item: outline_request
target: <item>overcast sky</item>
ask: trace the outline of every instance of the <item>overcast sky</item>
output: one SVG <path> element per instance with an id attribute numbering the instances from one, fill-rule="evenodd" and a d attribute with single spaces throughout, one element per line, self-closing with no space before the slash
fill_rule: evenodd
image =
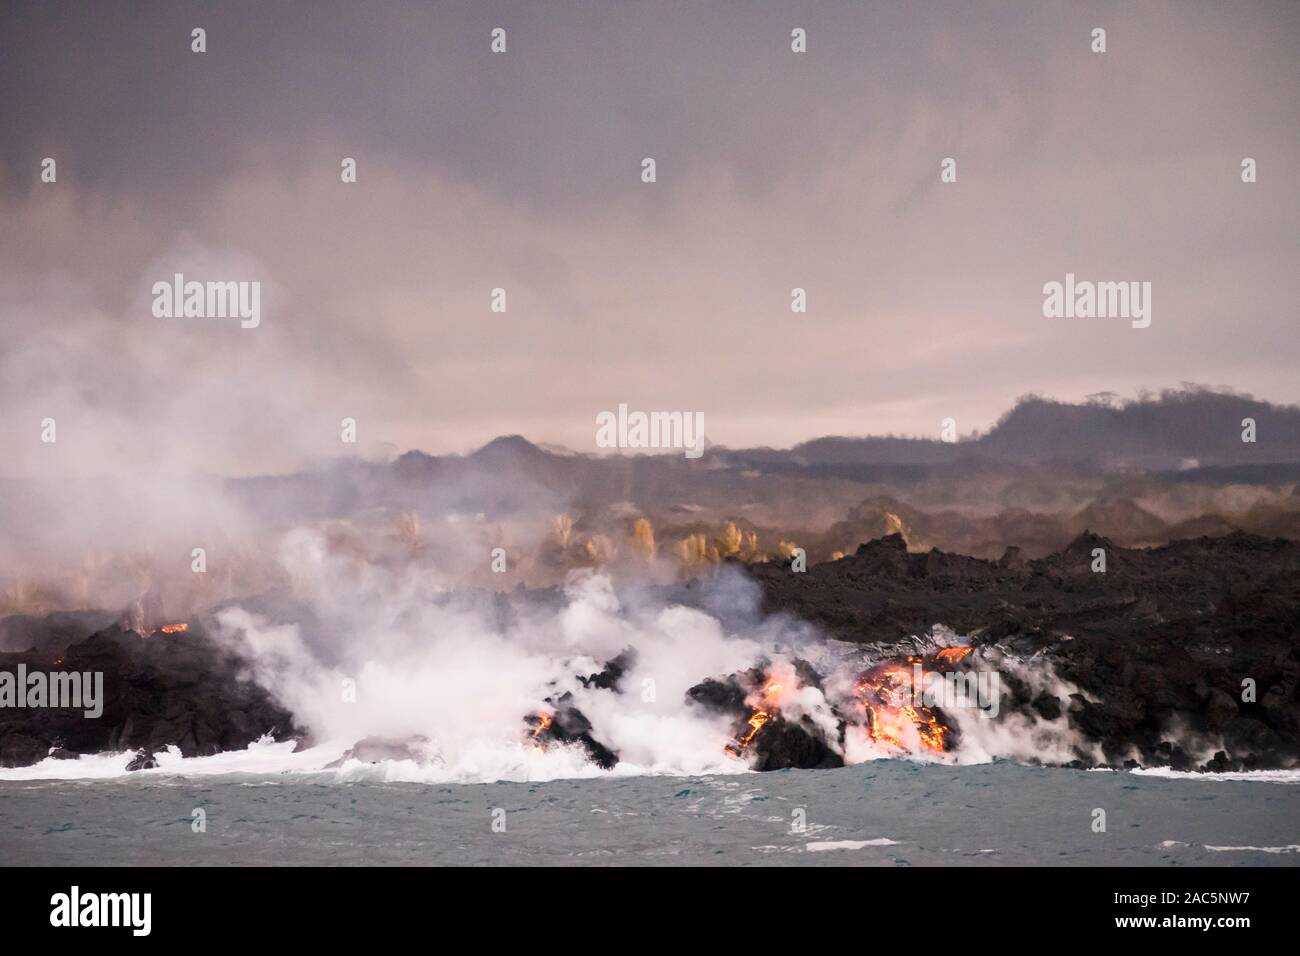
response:
<path id="1" fill-rule="evenodd" d="M 1026 391 L 1070 399 L 1196 381 L 1296 403 L 1300 346 L 1300 3 L 410 3 L 7 3 L 0 20 L 0 475 L 136 465 L 233 473 L 275 472 L 340 452 L 339 419 L 356 418 L 363 447 L 464 452 L 504 432 L 593 452 L 596 413 L 617 408 L 700 411 L 714 443 L 783 446 L 823 434 L 938 433 L 940 418 L 956 417 L 960 432 L 988 426 Z M 150 286 L 179 270 L 192 279 L 261 281 L 262 323 L 153 317 Z M 1070 272 L 1084 279 L 1152 282 L 1152 322 L 1043 318 L 1043 285 Z M 39 443 L 43 418 L 57 419 L 57 449 Z M 357 159 L 358 183 L 340 182 L 341 158 Z M 807 289 L 808 313 L 791 313 L 791 288 Z M 506 28 L 507 53 L 490 52 L 491 28 Z M 1258 183 L 1241 182 L 1242 157 L 1258 161 Z M 508 312 L 489 311 L 492 288 L 506 288 Z M 807 29 L 807 54 L 790 51 L 792 28 Z M 206 29 L 207 53 L 191 53 L 191 28 Z M 40 182 L 42 158 L 57 160 L 57 183 Z M 944 157 L 957 159 L 957 182 L 939 182 Z M 1093 27 L 1107 29 L 1107 53 L 1091 52 Z M 641 182 L 642 158 L 656 159 L 658 182 Z"/>

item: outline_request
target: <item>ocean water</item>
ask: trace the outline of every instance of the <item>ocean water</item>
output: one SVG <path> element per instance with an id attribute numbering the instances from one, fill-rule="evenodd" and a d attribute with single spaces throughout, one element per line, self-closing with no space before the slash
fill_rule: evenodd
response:
<path id="1" fill-rule="evenodd" d="M 0 782 L 0 860 L 6 864 L 129 865 L 367 865 L 868 865 L 1203 865 L 1296 866 L 1300 857 L 1300 774 L 1206 775 L 1067 770 L 1000 763 L 958 766 L 883 759 L 836 770 L 688 777 L 650 775 L 467 784 L 403 781 L 401 768 L 369 766 L 341 771 L 257 771 L 255 754 L 170 763 L 152 772 L 123 775 L 117 758 L 87 758 L 73 779 L 42 779 L 40 767 L 6 772 Z M 1093 832 L 1094 809 L 1106 811 L 1106 832 Z M 194 832 L 195 809 L 205 814 L 206 832 Z"/>

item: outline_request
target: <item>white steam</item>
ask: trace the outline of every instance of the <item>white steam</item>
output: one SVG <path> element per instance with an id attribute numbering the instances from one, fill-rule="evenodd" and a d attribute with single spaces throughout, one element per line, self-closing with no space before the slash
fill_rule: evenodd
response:
<path id="1" fill-rule="evenodd" d="M 761 666 L 763 678 L 755 685 L 747 681 L 747 703 L 815 734 L 847 763 L 899 757 L 946 763 L 978 763 L 998 759 L 1066 764 L 1083 752 L 1099 762 L 1103 754 L 1069 726 L 1065 712 L 1078 689 L 1058 679 L 1041 660 L 1021 661 L 988 648 L 975 651 L 976 665 L 1013 673 L 1035 698 L 1047 693 L 1061 704 L 1062 716 L 1049 720 L 1010 710 L 987 720 L 976 706 L 944 710 L 960 745 L 944 753 L 928 748 L 907 721 L 898 722 L 898 741 L 873 740 L 856 684 L 865 669 L 898 655 L 926 654 L 968 642 L 945 628 L 897 646 L 866 648 L 820 639 L 806 624 L 760 614 L 758 586 L 728 569 L 699 582 L 692 607 L 666 602 L 663 590 L 616 586 L 609 575 L 589 570 L 572 571 L 561 590 L 512 594 L 452 589 L 426 565 L 373 563 L 333 546 L 323 531 L 303 528 L 286 535 L 279 550 L 279 569 L 296 599 L 289 614 L 237 605 L 217 611 L 216 639 L 238 650 L 247 662 L 247 677 L 266 688 L 310 735 L 310 749 L 290 754 L 291 745 L 260 743 L 241 759 L 230 755 L 184 761 L 197 772 L 266 772 L 271 763 L 295 772 L 328 772 L 332 780 L 362 777 L 432 782 L 480 782 L 602 775 L 580 743 L 538 745 L 527 718 L 557 711 L 562 697 L 591 723 L 591 737 L 619 756 L 613 774 L 703 775 L 745 772 L 750 766 L 750 752 L 736 753 L 737 718 L 690 701 L 686 691 L 708 678 L 720 679 Z M 582 682 L 630 649 L 617 691 Z M 27 771 L 60 777 L 91 768 L 80 761 L 49 761 Z M 826 689 L 806 683 L 798 659 L 810 662 Z M 116 762 L 99 760 L 94 775 L 111 772 Z M 346 752 L 364 740 L 368 747 L 352 758 Z"/>
<path id="2" fill-rule="evenodd" d="M 436 582 L 372 566 L 355 567 L 330 552 L 316 532 L 298 531 L 288 538 L 281 554 L 289 575 L 317 613 L 321 633 L 305 634 L 298 624 L 273 624 L 241 608 L 220 612 L 221 639 L 237 644 L 250 661 L 251 676 L 270 691 L 322 745 L 331 750 L 371 737 L 410 742 L 424 779 L 461 780 L 537 779 L 598 773 L 578 747 L 536 748 L 528 738 L 525 716 L 557 709 L 551 701 L 565 693 L 593 725 L 593 737 L 619 754 L 619 773 L 722 773 L 746 770 L 746 764 L 725 753 L 731 721 L 686 703 L 686 691 L 700 680 L 750 667 L 772 643 L 786 636 L 774 621 L 749 634 L 732 632 L 720 618 L 683 606 L 638 606 L 617 594 L 608 576 L 585 571 L 572 573 L 556 606 L 527 605 L 502 620 L 499 602 L 489 594 L 473 600 L 441 590 Z M 619 691 L 585 687 L 578 677 L 592 675 L 628 647 L 636 652 Z"/>
<path id="3" fill-rule="evenodd" d="M 689 702 L 686 691 L 700 682 L 765 665 L 766 684 L 749 695 L 750 707 L 774 709 L 789 721 L 809 727 L 849 763 L 899 756 L 954 763 L 1007 759 L 1067 763 L 1082 749 L 1099 761 L 1103 755 L 1070 728 L 1067 717 L 1030 719 L 1013 712 L 991 721 L 971 707 L 946 712 L 960 732 L 960 748 L 941 754 L 904 738 L 901 748 L 872 740 L 851 690 L 865 658 L 810 639 L 806 628 L 786 619 L 762 617 L 752 585 L 722 573 L 711 581 L 710 611 L 653 600 L 640 590 L 618 591 L 608 575 L 587 570 L 571 573 L 560 593 L 506 601 L 499 595 L 449 591 L 426 571 L 358 563 L 331 550 L 319 532 L 302 528 L 286 537 L 280 552 L 283 569 L 315 614 L 310 633 L 299 624 L 275 624 L 239 607 L 219 613 L 220 637 L 246 654 L 251 672 L 308 730 L 321 755 L 335 757 L 366 737 L 391 742 L 406 753 L 373 767 L 352 759 L 338 772 L 430 781 L 536 780 L 602 774 L 579 745 L 538 747 L 530 736 L 526 716 L 556 710 L 555 701 L 564 694 L 591 723 L 594 738 L 619 755 L 614 773 L 688 775 L 745 771 L 749 760 L 726 752 L 736 730 L 733 719 Z M 1066 707 L 1077 689 L 1059 680 L 1042 663 L 1000 658 L 996 666 L 1011 669 L 1035 694 L 1048 693 Z M 580 681 L 629 648 L 634 653 L 617 691 L 585 685 Z M 825 675 L 826 691 L 802 683 L 792 661 L 807 658 Z M 965 643 L 942 628 L 921 643 Z"/>

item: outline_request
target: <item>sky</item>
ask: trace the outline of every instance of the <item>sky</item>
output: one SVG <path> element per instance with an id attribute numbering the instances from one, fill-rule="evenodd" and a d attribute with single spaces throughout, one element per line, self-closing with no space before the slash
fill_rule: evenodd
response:
<path id="1" fill-rule="evenodd" d="M 1300 188 L 1300 3 L 1273 3 L 587 3 L 74 3 L 8 1 L 0 12 L 0 476 L 150 469 L 263 475 L 346 453 L 465 452 L 505 433 L 595 453 L 595 416 L 619 408 L 703 412 L 709 442 L 782 447 L 825 434 L 936 434 L 949 416 L 962 434 L 988 427 L 1026 392 L 1066 399 L 1197 382 L 1287 404 L 1299 401 Z M 179 271 L 189 279 L 261 283 L 261 323 L 154 316 L 152 286 Z M 1043 285 L 1070 274 L 1097 281 L 1151 282 L 1151 321 L 1043 317 Z M 341 444 L 341 419 L 356 419 L 358 445 Z M 792 29 L 806 29 L 807 53 L 791 51 Z M 807 312 L 791 312 L 793 288 L 806 289 Z M 1256 160 L 1257 182 L 1242 182 L 1242 158 Z M 941 161 L 956 159 L 956 182 L 941 182 Z M 356 159 L 357 182 L 342 182 L 343 158 Z M 41 442 L 44 419 L 57 421 L 57 443 Z M 506 312 L 491 311 L 494 288 L 506 289 Z M 656 160 L 656 182 L 642 182 L 643 158 Z M 191 50 L 193 28 L 206 30 L 206 52 Z M 506 30 L 506 52 L 490 49 L 495 27 Z M 1106 52 L 1092 52 L 1095 27 L 1106 29 Z M 56 160 L 56 181 L 42 182 L 44 158 Z"/>

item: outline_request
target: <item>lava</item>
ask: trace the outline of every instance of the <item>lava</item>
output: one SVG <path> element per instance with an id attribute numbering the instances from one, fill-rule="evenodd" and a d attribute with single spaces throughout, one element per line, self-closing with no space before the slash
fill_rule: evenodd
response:
<path id="1" fill-rule="evenodd" d="M 541 736 L 553 725 L 554 716 L 550 713 L 544 711 L 529 716 L 528 721 L 535 724 L 529 738 L 534 742 L 533 749 L 539 752 L 544 752 L 544 747 L 541 741 Z"/>
<path id="2" fill-rule="evenodd" d="M 920 688 L 914 688 L 912 665 L 920 663 L 922 658 L 909 656 L 905 663 L 891 662 L 877 666 L 859 678 L 855 688 L 857 696 L 861 699 L 866 716 L 868 733 L 875 743 L 910 751 L 920 748 L 935 753 L 942 753 L 946 750 L 948 729 L 934 709 L 917 703 Z M 954 657 L 939 653 L 935 659 L 951 663 Z M 970 650 L 953 648 L 944 650 Z"/>
<path id="3" fill-rule="evenodd" d="M 769 679 L 765 684 L 759 695 L 759 702 L 753 705 L 753 712 L 746 722 L 750 729 L 734 741 L 726 745 L 726 751 L 734 756 L 740 756 L 745 753 L 756 736 L 762 729 L 777 713 L 776 705 L 784 685 Z"/>
<path id="4" fill-rule="evenodd" d="M 740 756 L 749 746 L 753 739 L 772 717 L 771 713 L 760 709 L 755 711 L 747 721 L 750 731 L 736 741 L 727 745 L 726 750 L 736 756 Z"/>
<path id="5" fill-rule="evenodd" d="M 170 623 L 150 630 L 146 635 L 143 630 L 138 630 L 143 640 L 160 633 L 164 635 L 173 635 L 189 631 L 189 623 Z"/>

